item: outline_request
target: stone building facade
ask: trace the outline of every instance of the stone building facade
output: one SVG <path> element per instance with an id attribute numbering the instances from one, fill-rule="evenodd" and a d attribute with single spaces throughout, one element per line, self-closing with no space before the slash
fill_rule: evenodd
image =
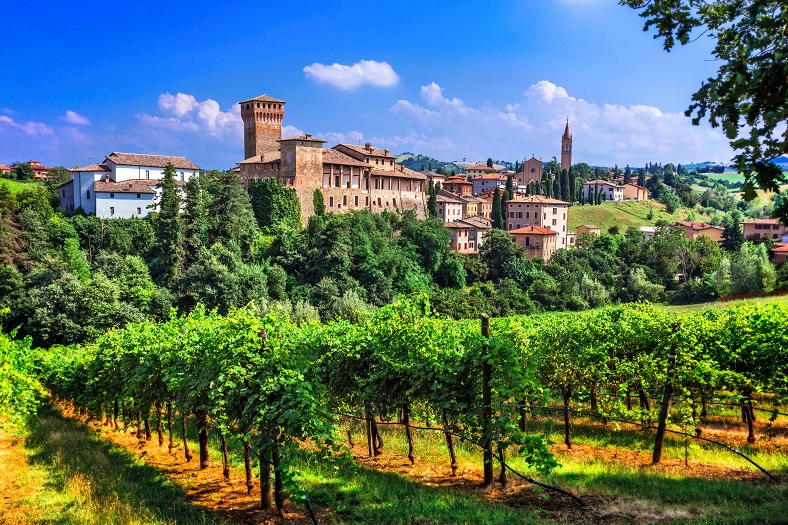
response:
<path id="1" fill-rule="evenodd" d="M 531 159 L 524 159 L 522 165 L 522 170 L 516 176 L 517 186 L 526 187 L 531 183 L 540 184 L 542 179 L 543 167 L 541 158 L 537 160 L 533 154 Z"/>
<path id="2" fill-rule="evenodd" d="M 523 197 L 519 197 L 506 203 L 506 229 L 510 231 L 519 229 L 528 226 L 539 226 L 557 232 L 556 249 L 566 248 L 570 246 L 568 239 L 568 222 L 567 218 L 569 203 L 540 195 L 534 195 Z"/>
<path id="3" fill-rule="evenodd" d="M 565 130 L 562 136 L 561 167 L 562 170 L 569 170 L 572 163 L 572 136 L 569 124 L 569 120 L 567 119 Z"/>
<path id="4" fill-rule="evenodd" d="M 330 149 L 324 149 L 324 141 L 309 134 L 281 139 L 285 102 L 265 95 L 240 102 L 244 121 L 244 151 L 248 156 L 239 163 L 239 176 L 247 189 L 250 182 L 273 178 L 295 191 L 299 198 L 303 223 L 314 213 L 313 196 L 316 189 L 322 190 L 326 212 L 343 212 L 355 209 L 368 209 L 375 212 L 414 209 L 420 218 L 426 217 L 426 202 L 425 193 L 427 176 L 396 164 L 395 159 L 388 151 L 373 147 L 369 142 L 364 145 L 339 144 Z"/>

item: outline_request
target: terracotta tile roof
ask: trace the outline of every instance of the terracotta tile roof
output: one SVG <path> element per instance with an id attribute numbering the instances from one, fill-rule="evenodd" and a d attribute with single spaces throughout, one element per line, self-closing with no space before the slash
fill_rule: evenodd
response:
<path id="1" fill-rule="evenodd" d="M 249 164 L 264 163 L 277 162 L 281 160 L 281 154 L 278 150 L 274 152 L 269 152 L 262 155 L 258 155 L 242 161 L 238 164 Z"/>
<path id="2" fill-rule="evenodd" d="M 718 226 L 714 226 L 706 223 L 700 222 L 692 222 L 681 221 L 673 224 L 682 226 L 686 228 L 691 228 L 695 231 L 698 231 L 708 229 L 713 229 L 724 230 L 724 228 Z"/>
<path id="3" fill-rule="evenodd" d="M 94 191 L 97 193 L 136 193 L 155 194 L 155 188 L 159 182 L 158 180 L 148 179 L 134 179 L 120 182 L 106 181 L 94 181 Z M 176 186 L 185 186 L 186 181 L 175 181 Z"/>
<path id="4" fill-rule="evenodd" d="M 368 168 L 368 164 L 353 158 L 335 149 L 327 149 L 323 151 L 323 164 L 333 164 L 354 166 Z"/>
<path id="5" fill-rule="evenodd" d="M 463 221 L 459 220 L 451 222 L 445 224 L 446 228 L 457 229 L 465 229 L 472 228 L 473 226 L 463 223 Z"/>
<path id="6" fill-rule="evenodd" d="M 474 177 L 473 181 L 474 180 L 499 180 L 504 181 L 508 178 L 504 175 L 503 175 L 496 173 L 487 173 L 489 174 L 485 174 Z"/>
<path id="7" fill-rule="evenodd" d="M 437 202 L 451 203 L 456 204 L 462 204 L 462 200 L 453 194 L 447 191 L 441 189 L 437 193 Z"/>
<path id="8" fill-rule="evenodd" d="M 242 101 L 238 103 L 241 104 L 248 102 L 266 102 L 285 103 L 285 101 L 281 100 L 271 97 L 264 93 L 263 95 L 253 98 Z"/>
<path id="9" fill-rule="evenodd" d="M 584 227 L 590 229 L 600 229 L 600 227 L 595 225 L 583 225 L 580 227 Z"/>
<path id="10" fill-rule="evenodd" d="M 564 139 L 571 139 L 572 137 L 571 131 L 570 130 L 569 121 L 567 118 L 567 121 L 564 133 L 562 137 Z"/>
<path id="11" fill-rule="evenodd" d="M 458 195 L 457 198 L 465 202 L 472 203 L 487 203 L 487 201 L 483 199 L 480 198 L 467 195 Z"/>
<path id="12" fill-rule="evenodd" d="M 646 190 L 647 188 L 643 186 L 639 185 L 635 183 L 629 182 L 631 183 L 625 183 L 624 186 L 632 186 L 637 188 Z"/>
<path id="13" fill-rule="evenodd" d="M 772 250 L 773 252 L 782 253 L 788 253 L 788 243 L 775 243 L 775 244 Z"/>
<path id="14" fill-rule="evenodd" d="M 276 142 L 291 141 L 295 140 L 306 141 L 325 143 L 327 141 L 325 140 L 314 137 L 310 134 L 304 135 L 299 135 L 280 139 Z"/>
<path id="15" fill-rule="evenodd" d="M 418 172 L 409 169 L 402 166 L 398 166 L 396 171 L 382 170 L 378 170 L 374 169 L 371 171 L 372 175 L 394 177 L 418 180 L 422 180 L 423 181 L 427 179 L 427 177 Z M 363 165 L 367 166 L 366 164 Z"/>
<path id="16" fill-rule="evenodd" d="M 0 164 L 0 170 L 3 171 L 8 171 L 12 170 L 12 168 L 8 166 Z"/>
<path id="17" fill-rule="evenodd" d="M 616 187 L 620 186 L 616 184 L 609 181 L 603 180 L 589 180 L 584 183 L 584 185 L 607 185 Z"/>
<path id="18" fill-rule="evenodd" d="M 558 232 L 539 226 L 533 225 L 520 228 L 513 230 L 509 230 L 508 233 L 513 234 L 522 234 L 545 235 L 558 235 Z"/>
<path id="19" fill-rule="evenodd" d="M 142 154 L 133 154 L 127 153 L 113 152 L 106 158 L 117 165 L 157 167 L 164 168 L 169 162 L 177 169 L 184 169 L 199 170 L 199 167 L 185 157 Z"/>
<path id="20" fill-rule="evenodd" d="M 781 224 L 778 219 L 772 218 L 762 218 L 758 219 L 753 219 L 745 221 L 742 221 L 742 224 L 762 224 L 777 225 Z"/>
<path id="21" fill-rule="evenodd" d="M 533 195 L 524 197 L 516 198 L 506 202 L 509 203 L 530 203 L 547 204 L 551 204 L 568 205 L 568 202 L 555 199 L 541 195 Z"/>
<path id="22" fill-rule="evenodd" d="M 390 158 L 394 157 L 385 151 L 370 145 L 368 143 L 363 146 L 362 145 L 344 144 L 340 144 L 337 146 L 342 146 L 356 151 L 363 154 L 368 155 L 385 157 Z M 369 145 L 369 147 L 366 146 Z"/>
<path id="23" fill-rule="evenodd" d="M 81 167 L 76 167 L 69 170 L 71 172 L 109 172 L 110 170 L 108 166 L 103 163 L 96 163 L 87 166 Z"/>
<path id="24" fill-rule="evenodd" d="M 469 217 L 460 221 L 471 225 L 474 227 L 482 229 L 487 229 L 491 228 L 492 220 L 484 217 L 479 216 Z"/>

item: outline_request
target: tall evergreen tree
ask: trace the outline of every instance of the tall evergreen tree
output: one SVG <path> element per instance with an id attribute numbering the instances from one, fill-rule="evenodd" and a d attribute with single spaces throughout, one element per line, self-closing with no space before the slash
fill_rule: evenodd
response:
<path id="1" fill-rule="evenodd" d="M 625 168 L 624 177 L 624 182 L 625 184 L 633 182 L 632 181 L 632 173 L 630 168 L 628 164 L 627 164 Z"/>
<path id="2" fill-rule="evenodd" d="M 646 181 L 646 176 L 644 171 L 642 168 L 638 170 L 638 176 L 637 183 L 640 187 L 641 186 L 645 187 Z"/>
<path id="3" fill-rule="evenodd" d="M 542 187 L 542 194 L 548 197 L 552 197 L 552 185 L 551 172 L 543 171 L 541 183 Z"/>
<path id="4" fill-rule="evenodd" d="M 157 204 L 159 211 L 156 222 L 157 226 L 157 241 L 154 247 L 155 258 L 153 266 L 154 274 L 161 284 L 169 288 L 174 288 L 179 276 L 184 251 L 183 242 L 183 232 L 180 214 L 180 200 L 175 182 L 175 167 L 168 162 L 163 172 L 163 176 L 158 185 L 161 190 Z"/>
<path id="5" fill-rule="evenodd" d="M 508 202 L 509 201 L 514 199 L 514 186 L 513 173 L 508 173 L 507 178 L 504 195 L 504 200 Z"/>
<path id="6" fill-rule="evenodd" d="M 500 188 L 496 186 L 493 196 L 492 207 L 492 225 L 494 228 L 503 229 L 505 228 L 504 217 L 502 213 L 502 201 L 500 192 Z"/>
<path id="7" fill-rule="evenodd" d="M 437 189 L 435 185 L 434 186 L 431 180 L 428 188 L 428 192 L 429 196 L 427 204 L 427 209 L 429 217 L 437 217 Z"/>
<path id="8" fill-rule="evenodd" d="M 568 173 L 569 181 L 569 202 L 574 203 L 576 202 L 576 195 L 577 187 L 575 169 L 571 166 Z"/>
<path id="9" fill-rule="evenodd" d="M 209 236 L 211 242 L 221 242 L 226 246 L 234 246 L 241 250 L 241 253 L 247 253 L 254 236 L 256 228 L 256 220 L 252 207 L 249 194 L 244 188 L 238 176 L 233 172 L 221 172 L 216 175 L 216 190 L 209 207 L 209 215 L 212 220 Z"/>
<path id="10" fill-rule="evenodd" d="M 185 271 L 196 259 L 200 249 L 207 247 L 209 223 L 205 203 L 205 198 L 199 176 L 194 176 L 187 183 L 185 187 L 186 203 L 182 219 L 183 223 L 184 241 L 185 250 L 182 270 Z"/>
<path id="11" fill-rule="evenodd" d="M 552 196 L 556 199 L 560 199 L 561 197 L 561 191 L 560 176 L 556 175 L 553 179 Z"/>
<path id="12" fill-rule="evenodd" d="M 598 185 L 596 182 L 594 186 L 594 191 L 592 204 L 596 205 L 600 204 L 599 198 Z"/>
<path id="13" fill-rule="evenodd" d="M 316 188 L 313 193 L 313 204 L 314 214 L 317 216 L 321 216 L 325 215 L 325 206 L 324 197 L 321 188 Z M 423 164 L 422 169 L 423 171 Z"/>
<path id="14" fill-rule="evenodd" d="M 521 166 L 519 165 L 519 161 L 516 160 L 515 165 L 515 173 L 519 173 L 521 170 Z"/>
<path id="15" fill-rule="evenodd" d="M 562 170 L 560 178 L 560 189 L 561 195 L 560 199 L 564 201 L 569 201 L 569 178 L 567 170 Z"/>
<path id="16" fill-rule="evenodd" d="M 744 240 L 743 231 L 738 216 L 734 215 L 730 221 L 726 223 L 722 235 L 721 247 L 726 250 L 732 252 L 739 251 Z"/>
<path id="17" fill-rule="evenodd" d="M 488 158 L 487 161 L 487 167 L 492 168 L 493 166 L 493 160 L 492 158 Z"/>

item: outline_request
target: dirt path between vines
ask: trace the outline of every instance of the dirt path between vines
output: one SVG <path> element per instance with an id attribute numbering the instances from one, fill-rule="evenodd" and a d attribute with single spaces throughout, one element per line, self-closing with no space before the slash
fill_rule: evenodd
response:
<path id="1" fill-rule="evenodd" d="M 0 524 L 7 525 L 21 525 L 27 523 L 33 509 L 27 503 L 30 493 L 30 488 L 28 482 L 30 473 L 24 448 L 19 437 L 15 436 L 0 426 Z"/>

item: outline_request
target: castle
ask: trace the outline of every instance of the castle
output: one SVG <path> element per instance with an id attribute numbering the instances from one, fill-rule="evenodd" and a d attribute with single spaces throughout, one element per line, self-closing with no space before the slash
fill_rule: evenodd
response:
<path id="1" fill-rule="evenodd" d="M 323 148 L 325 141 L 308 134 L 293 137 L 281 138 L 285 101 L 263 95 L 240 102 L 244 133 L 244 160 L 239 163 L 238 171 L 244 186 L 248 188 L 250 182 L 273 178 L 296 191 L 300 202 L 302 219 L 305 223 L 314 213 L 313 197 L 315 189 L 320 189 L 323 195 L 326 212 L 343 212 L 364 209 L 374 211 L 415 209 L 418 217 L 426 217 L 425 187 L 428 179 L 425 175 L 396 164 L 395 159 L 387 149 L 382 150 L 367 143 L 363 145 L 339 144 L 330 149 Z"/>

